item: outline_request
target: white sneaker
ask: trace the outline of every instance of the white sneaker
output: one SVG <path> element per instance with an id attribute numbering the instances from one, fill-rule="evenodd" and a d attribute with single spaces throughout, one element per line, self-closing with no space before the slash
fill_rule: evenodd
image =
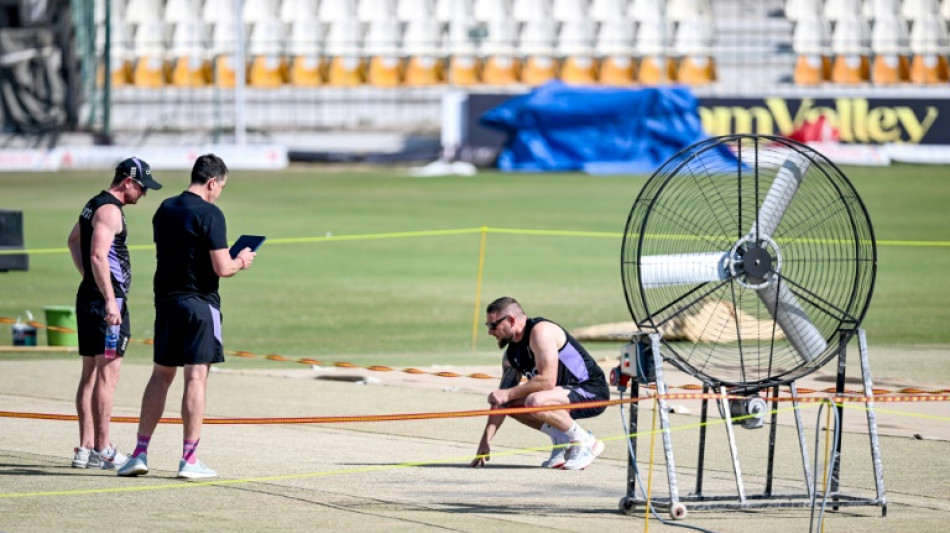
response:
<path id="1" fill-rule="evenodd" d="M 593 461 L 598 456 L 603 452 L 605 446 L 603 442 L 596 439 L 589 431 L 587 441 L 582 443 L 580 442 L 572 442 L 567 454 L 567 459 L 562 468 L 566 470 L 581 470 L 587 468 Z"/>
<path id="2" fill-rule="evenodd" d="M 75 468 L 87 468 L 91 454 L 91 450 L 87 448 L 77 447 L 74 450 L 74 457 L 72 461 L 71 466 Z"/>
<path id="3" fill-rule="evenodd" d="M 127 455 L 120 453 L 112 444 L 103 451 L 96 453 L 100 463 L 99 467 L 103 470 L 116 470 L 122 467 L 128 462 L 129 458 Z"/>
<path id="4" fill-rule="evenodd" d="M 559 469 L 564 465 L 566 461 L 567 445 L 557 445 L 552 449 L 550 457 L 540 465 L 544 468 Z"/>
<path id="5" fill-rule="evenodd" d="M 99 453 L 95 449 L 90 450 L 89 459 L 87 464 L 87 468 L 94 469 L 98 469 L 102 466 L 102 462 Z"/>
<path id="6" fill-rule="evenodd" d="M 190 464 L 181 458 L 177 478 L 190 479 L 197 479 L 213 477 L 217 476 L 217 472 L 203 464 L 200 460 Z"/>

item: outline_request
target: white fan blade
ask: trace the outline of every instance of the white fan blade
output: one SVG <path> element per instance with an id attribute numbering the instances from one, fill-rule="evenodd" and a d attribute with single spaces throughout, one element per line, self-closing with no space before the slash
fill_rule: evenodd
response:
<path id="1" fill-rule="evenodd" d="M 750 235 L 757 236 L 761 234 L 769 237 L 773 236 L 784 215 L 787 208 L 795 194 L 810 164 L 810 160 L 802 154 L 797 152 L 791 152 L 778 171 L 774 180 L 759 210 L 757 222 L 753 224 Z"/>
<path id="2" fill-rule="evenodd" d="M 785 283 L 772 283 L 767 287 L 756 291 L 758 295 L 783 331 L 786 337 L 801 357 L 804 363 L 808 363 L 822 354 L 827 347 L 827 343 L 823 336 L 810 320 L 794 295 Z"/>
<path id="3" fill-rule="evenodd" d="M 643 256 L 640 260 L 640 279 L 643 286 L 650 287 L 680 284 L 696 284 L 724 280 L 728 277 L 725 264 L 729 252 L 712 252 L 708 253 L 676 254 L 672 255 Z"/>

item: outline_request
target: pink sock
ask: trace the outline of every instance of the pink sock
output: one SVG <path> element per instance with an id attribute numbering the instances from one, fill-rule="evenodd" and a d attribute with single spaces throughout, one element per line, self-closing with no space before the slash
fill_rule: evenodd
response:
<path id="1" fill-rule="evenodd" d="M 200 439 L 193 440 L 189 440 L 185 439 L 183 442 L 183 452 L 182 459 L 186 461 L 189 464 L 194 464 L 197 460 L 195 453 Z"/>
<path id="2" fill-rule="evenodd" d="M 150 435 L 137 434 L 137 443 L 132 455 L 133 457 L 137 457 L 142 454 L 146 453 L 151 437 Z"/>

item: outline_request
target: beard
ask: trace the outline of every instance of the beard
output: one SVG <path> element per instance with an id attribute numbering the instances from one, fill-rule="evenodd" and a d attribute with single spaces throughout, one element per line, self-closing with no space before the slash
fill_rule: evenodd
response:
<path id="1" fill-rule="evenodd" d="M 497 342 L 499 348 L 502 349 L 506 348 L 510 341 L 510 339 L 504 338 L 500 339 L 498 339 Z"/>

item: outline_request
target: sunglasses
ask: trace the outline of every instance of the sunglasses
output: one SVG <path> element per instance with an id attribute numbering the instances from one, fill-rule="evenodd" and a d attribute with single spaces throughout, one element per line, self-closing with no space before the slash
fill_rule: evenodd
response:
<path id="1" fill-rule="evenodd" d="M 141 189 L 143 194 L 145 194 L 146 193 L 148 189 L 145 184 L 141 181 L 135 178 L 129 177 L 132 181 L 136 183 Z"/>
<path id="2" fill-rule="evenodd" d="M 511 315 L 506 315 L 493 322 L 486 322 L 485 324 L 488 328 L 491 332 L 491 330 L 495 330 L 501 322 L 505 321 Z"/>

